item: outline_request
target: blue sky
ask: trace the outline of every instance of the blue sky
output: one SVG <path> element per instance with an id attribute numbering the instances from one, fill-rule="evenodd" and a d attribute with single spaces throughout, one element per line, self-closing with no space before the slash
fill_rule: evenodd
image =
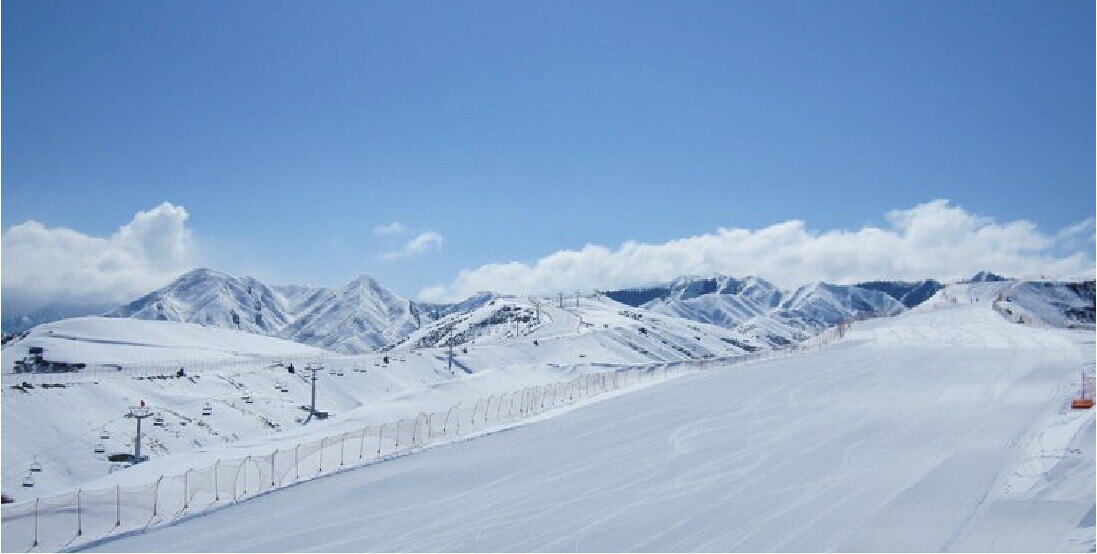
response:
<path id="1" fill-rule="evenodd" d="M 3 2 L 2 216 L 6 239 L 11 227 L 29 220 L 107 238 L 136 214 L 166 202 L 185 208 L 195 252 L 185 261 L 285 282 L 334 285 L 366 271 L 409 297 L 487 264 L 517 262 L 530 266 L 559 251 L 595 244 L 615 251 L 624 241 L 658 244 L 733 228 L 760 230 L 789 220 L 803 220 L 808 232 L 889 227 L 888 213 L 943 199 L 970 217 L 1033 222 L 1045 239 L 1094 217 L 1094 4 L 1090 2 L 334 2 Z M 414 255 L 385 257 L 428 230 L 442 237 Z M 407 231 L 379 236 L 374 228 L 396 221 Z M 1082 230 L 1082 251 L 1092 260 L 1092 230 Z M 1058 243 L 1043 250 L 1051 258 L 1070 254 Z M 592 276 L 563 286 L 599 285 Z M 11 256 L 5 256 L 5 278 L 15 271 Z"/>

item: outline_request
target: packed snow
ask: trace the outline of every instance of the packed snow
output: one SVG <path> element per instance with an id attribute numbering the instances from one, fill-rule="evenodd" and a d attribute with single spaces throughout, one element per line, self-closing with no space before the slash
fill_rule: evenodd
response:
<path id="1" fill-rule="evenodd" d="M 93 548 L 108 551 L 917 551 L 959 550 L 1090 551 L 1094 549 L 1094 421 L 1092 412 L 1069 410 L 1083 371 L 1093 372 L 1093 332 L 1014 324 L 990 306 L 993 300 L 915 310 L 896 317 L 857 323 L 834 345 L 792 357 L 689 376 L 584 406 L 549 419 L 292 486 L 168 526 L 109 540 Z"/>

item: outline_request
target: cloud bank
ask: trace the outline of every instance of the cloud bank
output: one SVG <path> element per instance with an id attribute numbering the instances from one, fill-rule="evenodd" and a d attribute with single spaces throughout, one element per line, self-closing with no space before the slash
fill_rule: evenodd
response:
<path id="1" fill-rule="evenodd" d="M 427 287 L 418 294 L 425 301 L 455 300 L 483 290 L 530 294 L 636 286 L 669 280 L 682 275 L 725 274 L 739 276 L 754 275 L 766 278 L 785 288 L 820 280 L 842 284 L 877 279 L 949 279 L 971 275 L 983 269 L 1011 276 L 1092 276 L 1094 271 L 1093 248 L 1094 220 L 1083 221 L 1051 235 L 1039 231 L 1033 223 L 1023 220 L 1001 223 L 949 204 L 948 200 L 935 200 L 909 209 L 889 211 L 885 228 L 867 226 L 858 230 L 810 231 L 803 221 L 792 220 L 756 230 L 721 228 L 714 232 L 653 245 L 629 241 L 614 249 L 590 244 L 579 250 L 561 250 L 529 264 L 518 262 L 490 264 L 461 272 L 451 283 Z"/>
<path id="2" fill-rule="evenodd" d="M 34 220 L 10 227 L 2 236 L 2 288 L 5 312 L 32 310 L 48 303 L 75 304 L 97 304 L 128 301 L 166 284 L 193 265 L 196 255 L 195 243 L 186 223 L 189 216 L 185 208 L 166 202 L 147 211 L 141 211 L 109 237 L 94 237 L 64 227 L 49 228 Z"/>

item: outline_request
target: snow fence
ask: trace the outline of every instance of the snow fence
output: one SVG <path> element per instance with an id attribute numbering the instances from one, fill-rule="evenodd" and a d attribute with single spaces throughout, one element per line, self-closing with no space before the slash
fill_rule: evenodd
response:
<path id="1" fill-rule="evenodd" d="M 729 359 L 675 362 L 638 368 L 626 368 L 587 374 L 573 379 L 481 398 L 471 403 L 460 402 L 441 412 L 421 413 L 392 422 L 336 434 L 261 455 L 217 460 L 212 466 L 189 469 L 181 474 L 164 476 L 143 486 L 76 491 L 2 507 L 2 551 L 60 551 L 117 535 L 168 524 L 180 518 L 239 501 L 302 481 L 414 451 L 430 445 L 451 441 L 490 429 L 503 427 L 622 388 L 666 379 L 719 366 L 783 355 L 779 352 L 765 351 Z"/>

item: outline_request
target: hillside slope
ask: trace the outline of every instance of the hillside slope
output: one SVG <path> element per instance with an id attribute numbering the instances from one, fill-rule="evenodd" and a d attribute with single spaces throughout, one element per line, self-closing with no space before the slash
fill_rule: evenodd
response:
<path id="1" fill-rule="evenodd" d="M 105 551 L 254 551 L 277 550 L 372 551 L 988 551 L 1091 551 L 1094 546 L 1094 422 L 1091 414 L 1067 409 L 1081 366 L 1092 367 L 1093 334 L 1011 324 L 984 304 L 912 312 L 898 317 L 857 323 L 844 341 L 815 353 L 687 377 L 602 401 L 524 427 L 448 445 L 294 486 L 167 527 L 109 541 L 97 547 Z"/>
<path id="2" fill-rule="evenodd" d="M 410 342 L 385 352 L 359 356 L 343 356 L 290 341 L 249 333 L 175 322 L 112 318 L 82 318 L 41 326 L 3 352 L 6 371 L 33 346 L 42 346 L 48 359 L 92 364 L 93 374 L 5 374 L 2 392 L 4 492 L 20 499 L 74 488 L 106 476 L 114 469 L 104 454 L 130 451 L 134 423 L 122 417 L 130 406 L 143 399 L 164 417 L 163 425 L 144 429 L 149 462 L 123 472 L 154 471 L 157 467 L 254 448 L 269 449 L 272 441 L 303 440 L 338 426 L 378 424 L 422 411 L 437 410 L 462 401 L 559 380 L 577 373 L 600 371 L 612 366 L 669 362 L 737 355 L 747 350 L 733 344 L 737 335 L 729 330 L 662 316 L 602 299 L 582 299 L 579 307 L 542 307 L 541 325 L 514 335 L 514 322 L 498 313 L 534 313 L 535 306 L 513 297 L 486 304 L 460 323 L 479 332 L 455 348 L 452 365 L 442 344 L 427 337 L 443 327 L 425 326 L 415 349 Z M 303 427 L 298 423 L 311 392 L 300 370 L 305 363 L 323 364 L 317 395 L 320 408 L 333 414 L 327 421 Z M 34 489 L 21 489 L 18 483 L 35 457 L 45 466 Z M 25 380 L 35 385 L 33 389 L 12 388 Z M 214 409 L 211 416 L 201 415 L 206 402 Z M 42 384 L 67 383 L 64 388 L 43 388 Z M 284 365 L 295 363 L 297 372 L 289 375 Z M 185 366 L 185 378 L 174 377 L 179 366 Z M 95 453 L 97 442 L 103 442 L 107 452 Z M 111 438 L 98 440 L 102 430 Z M 119 364 L 121 370 L 103 364 Z"/>

